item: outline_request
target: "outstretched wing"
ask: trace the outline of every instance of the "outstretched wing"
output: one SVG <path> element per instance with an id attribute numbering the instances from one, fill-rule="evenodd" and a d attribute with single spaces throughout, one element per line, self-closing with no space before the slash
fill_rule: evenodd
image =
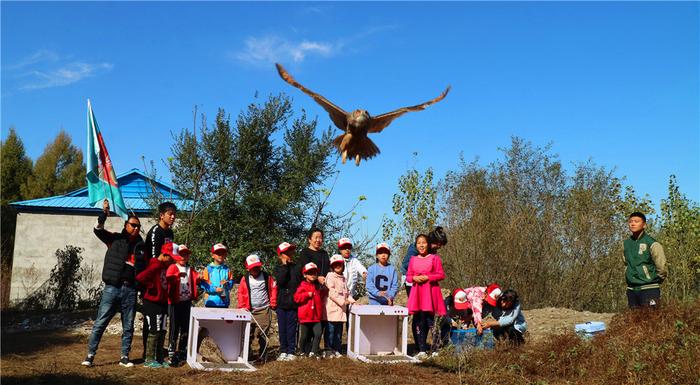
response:
<path id="1" fill-rule="evenodd" d="M 310 90 L 303 86 L 294 79 L 281 65 L 276 63 L 277 70 L 282 79 L 291 85 L 299 89 L 310 96 L 328 112 L 331 119 L 338 128 L 344 131 L 346 130 L 347 122 L 347 113 L 342 109 L 331 102 L 321 95 Z"/>
<path id="2" fill-rule="evenodd" d="M 424 110 L 427 107 L 444 99 L 452 87 L 449 85 L 441 95 L 431 100 L 418 105 L 401 108 L 388 113 L 383 114 L 373 117 L 367 133 L 376 133 L 380 132 L 390 124 L 395 119 L 408 112 Z"/>

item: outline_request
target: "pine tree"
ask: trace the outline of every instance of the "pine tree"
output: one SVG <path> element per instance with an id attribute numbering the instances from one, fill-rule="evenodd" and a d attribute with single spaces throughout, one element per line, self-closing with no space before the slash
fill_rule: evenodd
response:
<path id="1" fill-rule="evenodd" d="M 1 225 L 1 257 L 2 279 L 2 308 L 9 298 L 9 287 L 11 271 L 16 219 L 16 212 L 8 204 L 12 202 L 22 200 L 21 187 L 31 174 L 32 162 L 25 152 L 24 146 L 13 127 L 9 131 L 8 138 L 0 145 L 1 165 L 1 178 L 0 189 L 1 205 L 0 209 Z"/>
<path id="2" fill-rule="evenodd" d="M 47 145 L 42 155 L 36 160 L 30 177 L 22 187 L 21 191 L 24 199 L 33 199 L 63 194 L 84 186 L 86 170 L 83 160 L 83 152 L 72 143 L 71 137 L 62 129 L 51 144 Z"/>

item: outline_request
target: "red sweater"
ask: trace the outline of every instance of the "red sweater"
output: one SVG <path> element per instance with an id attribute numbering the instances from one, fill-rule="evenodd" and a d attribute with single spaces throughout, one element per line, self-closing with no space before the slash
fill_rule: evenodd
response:
<path id="1" fill-rule="evenodd" d="M 305 280 L 304 279 L 299 285 L 294 295 L 294 300 L 298 307 L 298 317 L 299 323 L 309 323 L 320 322 L 322 318 L 323 308 L 323 299 L 326 295 L 326 291 L 317 283 L 311 283 Z M 311 298 L 309 296 L 309 292 L 313 293 Z"/>
<path id="2" fill-rule="evenodd" d="M 179 294 L 180 296 L 180 271 L 176 263 L 172 263 L 166 270 L 166 276 L 168 288 L 168 303 L 171 304 L 179 303 L 180 301 Z M 189 281 L 191 297 L 190 300 L 194 301 L 197 297 L 197 285 L 200 279 L 197 272 L 193 268 L 188 266 L 189 272 Z"/>
<path id="3" fill-rule="evenodd" d="M 246 274 L 241 280 L 238 289 L 237 300 L 238 298 L 238 308 L 244 308 L 251 311 L 252 307 L 250 299 L 250 295 L 249 284 L 250 274 Z M 267 291 L 270 307 L 272 310 L 276 309 L 277 301 L 277 285 L 273 277 L 264 272 L 261 272 L 266 279 L 267 283 Z"/>
<path id="4" fill-rule="evenodd" d="M 144 299 L 153 302 L 164 304 L 168 304 L 168 299 L 166 275 L 166 269 L 170 263 L 165 263 L 160 261 L 156 258 L 151 258 L 145 270 L 144 270 L 135 277 L 137 281 L 146 288 L 144 295 Z"/>

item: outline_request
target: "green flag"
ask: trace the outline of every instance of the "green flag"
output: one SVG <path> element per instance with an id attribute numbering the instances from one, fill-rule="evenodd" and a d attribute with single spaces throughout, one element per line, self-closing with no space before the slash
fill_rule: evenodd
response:
<path id="1" fill-rule="evenodd" d="M 104 199 L 109 201 L 111 210 L 127 221 L 128 216 L 127 209 L 120 191 L 114 169 L 106 147 L 92 110 L 90 101 L 88 98 L 87 131 L 88 129 L 86 154 L 87 160 L 87 177 L 89 200 L 91 205 L 98 208 L 102 208 Z"/>

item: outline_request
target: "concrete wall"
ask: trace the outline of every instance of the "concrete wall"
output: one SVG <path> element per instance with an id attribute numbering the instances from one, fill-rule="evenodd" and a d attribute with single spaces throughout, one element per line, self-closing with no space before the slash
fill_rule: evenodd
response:
<path id="1" fill-rule="evenodd" d="M 101 273 L 106 249 L 106 245 L 99 240 L 93 233 L 97 215 L 93 214 L 84 215 L 74 214 L 18 213 L 17 218 L 10 296 L 11 302 L 16 302 L 26 297 L 49 279 L 50 272 L 57 262 L 55 255 L 56 249 L 64 249 L 67 244 L 83 248 L 83 267 L 93 267 L 93 273 L 89 281 L 93 285 L 98 285 L 101 281 Z M 113 232 L 122 231 L 124 222 L 120 217 L 110 216 L 105 225 L 106 229 Z M 150 218 L 141 218 L 142 230 L 142 237 L 145 237 L 145 232 L 156 222 Z"/>

